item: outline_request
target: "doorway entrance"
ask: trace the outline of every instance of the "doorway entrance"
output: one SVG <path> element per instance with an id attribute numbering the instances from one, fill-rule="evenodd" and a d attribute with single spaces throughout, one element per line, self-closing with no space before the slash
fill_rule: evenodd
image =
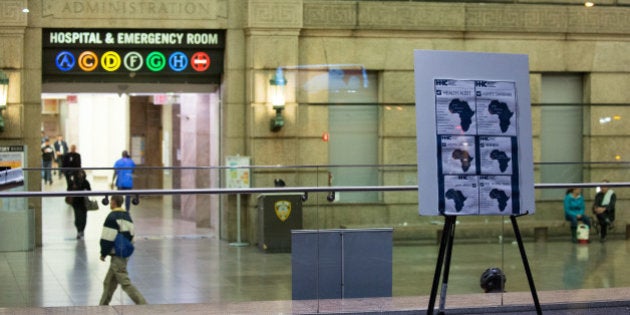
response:
<path id="1" fill-rule="evenodd" d="M 209 167 L 219 165 L 220 105 L 217 85 L 190 86 L 186 85 L 174 87 L 160 86 L 161 91 L 140 86 L 128 86 L 126 92 L 120 93 L 120 85 L 110 84 L 107 91 L 102 84 L 95 91 L 91 84 L 55 84 L 44 84 L 42 99 L 42 131 L 48 137 L 55 138 L 60 134 L 70 145 L 74 144 L 81 155 L 82 167 L 87 169 L 90 177 L 94 182 L 107 184 L 103 189 L 109 189 L 113 174 L 111 167 L 125 149 L 129 152 L 137 167 L 134 177 L 134 189 L 219 188 L 219 179 Z M 219 223 L 219 197 L 187 195 L 179 197 L 163 197 L 162 209 L 172 210 L 173 216 L 195 222 L 196 226 L 218 231 Z M 183 172 L 172 168 L 181 166 L 202 169 L 189 172 Z M 62 184 L 56 185 L 55 189 L 66 189 L 64 179 Z"/>

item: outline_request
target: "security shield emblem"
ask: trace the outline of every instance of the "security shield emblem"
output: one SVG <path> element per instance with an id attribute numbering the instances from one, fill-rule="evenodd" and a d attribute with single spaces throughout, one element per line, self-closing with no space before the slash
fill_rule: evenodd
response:
<path id="1" fill-rule="evenodd" d="M 275 212 L 278 218 L 283 222 L 287 220 L 290 215 L 291 211 L 291 202 L 286 200 L 279 200 L 274 203 L 274 206 Z"/>

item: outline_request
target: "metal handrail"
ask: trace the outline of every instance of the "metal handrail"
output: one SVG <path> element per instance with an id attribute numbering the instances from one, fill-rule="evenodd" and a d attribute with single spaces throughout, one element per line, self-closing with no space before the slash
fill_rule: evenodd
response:
<path id="1" fill-rule="evenodd" d="M 250 188 L 207 188 L 185 189 L 154 189 L 120 190 L 82 191 L 64 191 L 48 192 L 18 191 L 4 191 L 0 192 L 0 198 L 7 197 L 45 197 L 86 196 L 139 195 L 170 195 L 193 194 L 250 194 L 273 193 L 319 193 L 342 192 L 379 191 L 411 191 L 418 190 L 418 186 L 414 185 L 401 185 L 399 186 L 331 186 L 309 187 L 272 187 Z M 575 188 L 594 188 L 602 185 L 602 182 L 589 183 L 542 183 L 534 184 L 534 189 Z M 604 184 L 608 187 L 630 187 L 630 182 L 612 182 Z"/>
<path id="2" fill-rule="evenodd" d="M 419 164 L 327 164 L 325 165 L 319 164 L 303 165 L 258 165 L 236 166 L 228 166 L 224 165 L 216 166 L 148 166 L 136 165 L 135 170 L 204 170 L 208 169 L 212 170 L 235 169 L 287 169 L 324 168 L 337 168 L 341 167 L 348 168 L 354 168 L 358 167 L 365 168 L 369 167 L 378 168 L 387 168 L 406 167 L 417 168 Z M 621 165 L 630 164 L 630 161 L 599 161 L 587 162 L 555 161 L 553 162 L 533 162 L 533 166 L 542 165 L 574 165 L 578 164 L 589 165 Z M 76 170 L 102 170 L 113 171 L 114 167 L 84 167 L 78 168 L 58 167 L 56 168 L 48 168 L 52 171 L 61 170 L 59 171 Z M 41 171 L 45 168 L 39 167 L 28 167 L 22 169 L 25 171 Z M 121 170 L 126 168 L 117 168 Z"/>
<path id="3" fill-rule="evenodd" d="M 325 165 L 317 164 L 311 165 L 258 165 L 236 166 L 227 166 L 223 165 L 219 166 L 144 166 L 138 165 L 134 167 L 130 167 L 126 168 L 122 167 L 116 169 L 154 170 L 197 170 L 215 169 L 219 170 L 226 169 L 284 169 L 327 168 L 335 168 L 346 167 L 351 168 L 360 167 L 364 168 L 371 167 L 375 168 L 376 167 L 381 168 L 385 167 L 389 168 L 400 167 L 417 167 L 417 164 L 329 164 Z M 103 170 L 112 171 L 116 168 L 110 167 L 82 167 L 78 168 L 74 167 L 58 167 L 56 168 L 47 168 L 53 171 L 57 170 L 64 171 L 89 170 Z M 25 171 L 41 171 L 45 169 L 41 167 L 30 167 L 22 169 Z"/>

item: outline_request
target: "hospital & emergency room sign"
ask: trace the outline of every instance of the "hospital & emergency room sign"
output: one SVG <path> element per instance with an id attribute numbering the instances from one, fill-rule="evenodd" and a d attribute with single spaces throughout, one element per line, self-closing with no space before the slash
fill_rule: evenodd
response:
<path id="1" fill-rule="evenodd" d="M 225 45 L 225 32 L 221 30 L 172 30 L 154 29 L 148 30 L 126 29 L 44 29 L 42 37 L 43 45 L 43 76 L 45 82 L 71 82 L 80 80 L 82 82 L 142 82 L 217 83 L 223 68 L 223 57 Z"/>

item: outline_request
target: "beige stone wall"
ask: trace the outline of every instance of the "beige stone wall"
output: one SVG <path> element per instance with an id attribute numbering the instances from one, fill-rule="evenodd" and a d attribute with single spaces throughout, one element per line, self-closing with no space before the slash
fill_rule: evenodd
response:
<path id="1" fill-rule="evenodd" d="M 627 86 L 629 60 L 630 8 L 602 6 L 613 2 L 603 3 L 593 8 L 585 8 L 580 1 L 547 1 L 551 4 L 567 4 L 567 6 L 532 4 L 525 5 L 497 3 L 488 4 L 423 2 L 317 1 L 303 0 L 303 26 L 299 34 L 299 65 L 348 63 L 364 65 L 369 70 L 379 72 L 379 101 L 383 103 L 381 107 L 381 122 L 380 159 L 383 164 L 416 164 L 415 132 L 415 114 L 419 109 L 414 107 L 413 66 L 413 49 L 456 50 L 528 54 L 530 62 L 530 79 L 533 123 L 534 161 L 540 161 L 540 94 L 541 74 L 549 72 L 568 72 L 589 73 L 586 94 L 590 95 L 586 102 L 619 103 L 630 105 Z M 599 126 L 596 119 L 588 120 L 593 137 L 599 137 L 597 142 L 585 136 L 586 161 L 610 161 L 611 151 L 617 154 L 619 145 L 623 148 L 629 130 Z M 404 222 L 421 222 L 413 205 L 418 197 L 412 193 L 385 193 L 378 216 L 390 218 L 385 225 L 396 225 Z M 361 210 L 361 216 L 339 216 L 316 210 L 326 205 L 320 205 L 313 210 L 321 227 L 337 227 L 344 224 L 373 224 L 380 220 Z M 412 185 L 416 183 L 415 170 L 392 170 L 383 172 L 383 185 Z M 287 130 L 276 134 L 266 134 L 258 142 L 267 142 L 271 148 L 284 148 L 279 142 L 286 142 L 291 150 L 295 148 L 294 130 L 287 124 Z M 592 117 L 612 111 L 618 112 L 619 107 L 594 107 L 589 110 Z M 551 218 L 562 220 L 561 214 L 553 207 L 537 217 L 547 220 Z M 283 165 L 305 164 L 306 158 L 289 154 Z M 615 170 L 606 168 L 586 172 L 588 178 L 599 178 Z M 326 110 L 298 103 L 298 113 L 318 110 L 324 115 Z M 268 114 L 254 117 L 254 122 L 263 132 Z M 327 154 L 308 155 L 308 161 L 316 160 L 320 164 L 326 164 Z M 269 66 L 266 79 L 270 77 L 275 66 L 292 65 L 292 60 L 283 61 Z M 294 122 L 303 125 L 313 124 L 300 114 Z M 263 145 L 252 146 L 252 155 L 258 156 Z M 296 134 L 299 139 L 310 138 L 301 130 Z M 354 211 L 364 209 L 365 205 L 355 206 Z M 611 136 L 601 140 L 601 134 Z M 343 206 L 349 212 L 353 207 Z M 521 3 L 530 3 L 534 1 L 517 1 Z M 331 209 L 342 206 L 330 205 Z M 536 171 L 536 180 L 541 175 Z"/>
<path id="2" fill-rule="evenodd" d="M 630 74 L 626 65 L 618 67 L 619 71 L 612 71 L 613 64 L 617 64 L 628 58 L 621 52 L 612 51 L 607 54 L 620 54 L 607 63 L 612 70 L 599 73 L 591 73 L 587 82 L 589 90 L 586 102 L 595 104 L 588 108 L 588 118 L 585 122 L 586 126 L 590 132 L 584 137 L 585 159 L 594 162 L 627 161 L 630 154 L 630 126 L 627 122 L 630 112 L 630 92 L 628 88 L 630 81 Z M 588 169 L 588 176 L 584 181 L 598 182 L 604 179 L 614 182 L 625 182 L 630 174 L 624 164 L 597 164 Z M 618 198 L 627 198 L 630 194 L 630 188 L 615 188 Z M 626 47 L 621 44 L 617 47 Z"/>

